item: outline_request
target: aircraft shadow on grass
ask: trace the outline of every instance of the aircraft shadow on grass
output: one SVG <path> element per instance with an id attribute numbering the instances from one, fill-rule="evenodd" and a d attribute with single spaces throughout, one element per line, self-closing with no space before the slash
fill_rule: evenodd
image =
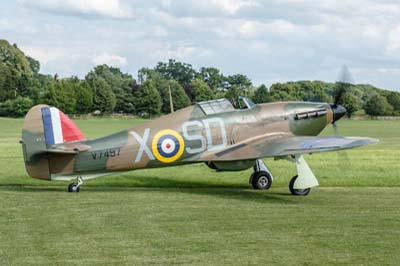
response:
<path id="1" fill-rule="evenodd" d="M 135 193 L 135 191 L 157 192 L 195 194 L 195 195 L 216 196 L 214 197 L 255 202 L 259 202 L 282 203 L 286 204 L 290 203 L 297 204 L 299 202 L 290 197 L 290 194 L 279 191 L 271 191 L 267 193 L 264 191 L 255 191 L 246 186 L 233 186 L 230 184 L 212 184 L 204 182 L 188 180 L 180 180 L 169 178 L 162 178 L 151 176 L 138 176 L 131 179 L 138 182 L 126 183 L 123 181 L 106 182 L 103 184 L 89 184 L 85 188 L 85 193 L 98 192 L 124 192 Z M 25 185 L 11 183 L 0 185 L 0 190 L 16 192 L 35 192 L 39 193 L 58 192 L 65 192 L 65 186 L 46 186 L 47 182 L 43 182 L 43 184 L 23 184 Z"/>

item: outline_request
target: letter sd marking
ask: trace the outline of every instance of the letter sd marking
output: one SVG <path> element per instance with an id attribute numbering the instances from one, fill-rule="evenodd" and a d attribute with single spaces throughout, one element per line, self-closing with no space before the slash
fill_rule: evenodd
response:
<path id="1" fill-rule="evenodd" d="M 180 134 L 173 130 L 160 130 L 154 137 L 152 143 L 152 151 L 154 155 L 160 162 L 169 163 L 173 162 L 179 159 L 183 153 L 185 148 L 184 141 Z"/>

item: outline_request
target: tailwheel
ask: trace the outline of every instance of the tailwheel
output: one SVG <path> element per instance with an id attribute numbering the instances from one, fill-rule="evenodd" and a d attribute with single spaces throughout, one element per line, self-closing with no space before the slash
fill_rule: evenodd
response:
<path id="1" fill-rule="evenodd" d="M 270 188 L 272 184 L 272 179 L 269 173 L 265 171 L 260 171 L 262 172 L 256 172 L 252 174 L 251 178 L 251 182 L 254 189 L 262 190 L 266 190 Z"/>
<path id="2" fill-rule="evenodd" d="M 76 193 L 80 191 L 80 186 L 83 184 L 83 180 L 81 176 L 79 176 L 77 177 L 77 181 L 78 182 L 69 184 L 68 188 L 68 192 L 76 192 Z"/>
<path id="3" fill-rule="evenodd" d="M 295 182 L 298 177 L 298 174 L 291 179 L 289 186 L 290 191 L 292 194 L 293 195 L 300 196 L 304 196 L 308 195 L 311 189 L 312 188 L 300 189 L 295 189 L 294 186 Z"/>

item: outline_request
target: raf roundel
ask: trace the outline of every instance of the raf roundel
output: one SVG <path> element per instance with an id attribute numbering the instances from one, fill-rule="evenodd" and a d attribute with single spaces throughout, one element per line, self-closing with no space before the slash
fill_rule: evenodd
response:
<path id="1" fill-rule="evenodd" d="M 161 162 L 167 163 L 171 163 L 179 159 L 183 153 L 184 149 L 184 143 L 183 139 L 179 133 L 173 130 L 162 130 L 155 135 L 153 139 L 152 146 L 152 151 L 155 157 Z"/>

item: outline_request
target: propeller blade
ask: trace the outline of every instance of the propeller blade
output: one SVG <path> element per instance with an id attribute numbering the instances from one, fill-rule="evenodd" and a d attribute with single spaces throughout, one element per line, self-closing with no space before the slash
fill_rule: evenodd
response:
<path id="1" fill-rule="evenodd" d="M 339 81 L 343 83 L 351 84 L 354 83 L 354 80 L 347 66 L 345 65 L 343 65 L 341 69 L 340 75 L 339 77 Z"/>
<path id="2" fill-rule="evenodd" d="M 336 121 L 334 121 L 333 123 L 332 121 L 333 131 L 334 129 L 334 134 L 335 136 L 339 136 L 339 131 L 338 127 L 336 123 Z"/>
<path id="3" fill-rule="evenodd" d="M 348 89 L 353 82 L 354 84 L 354 80 L 348 68 L 344 65 L 341 70 L 339 75 L 339 79 L 336 83 L 337 88 L 336 86 L 334 101 L 334 106 L 338 106 L 343 96 L 348 90 Z"/>

